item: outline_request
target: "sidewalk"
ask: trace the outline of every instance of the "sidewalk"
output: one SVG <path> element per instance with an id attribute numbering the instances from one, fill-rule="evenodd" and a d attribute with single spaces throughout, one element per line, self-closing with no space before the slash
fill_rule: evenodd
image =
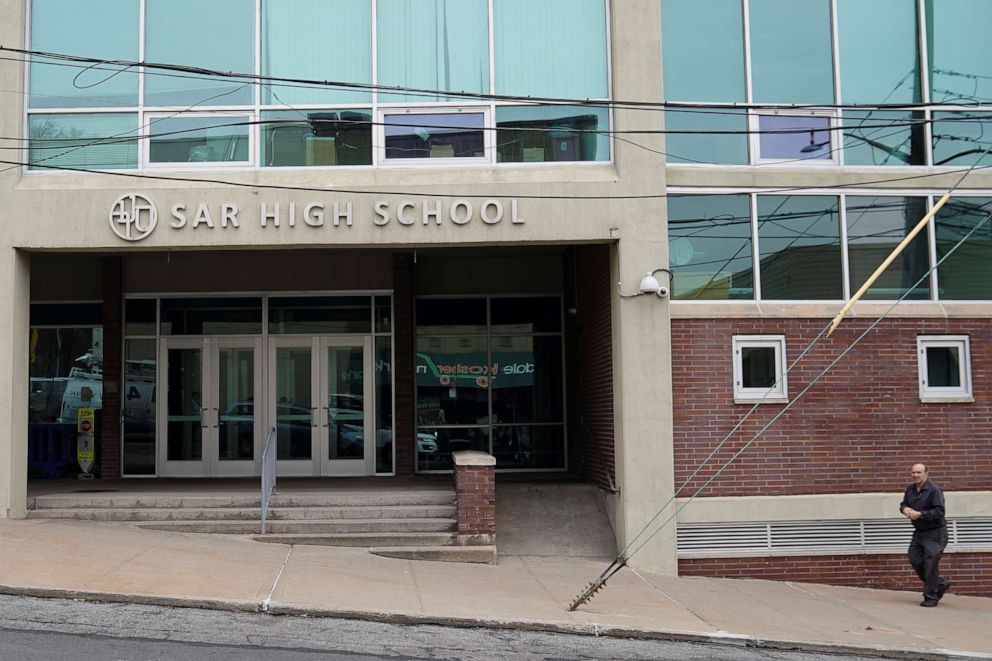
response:
<path id="1" fill-rule="evenodd" d="M 678 578 L 624 568 L 594 599 L 574 613 L 566 609 L 571 599 L 606 567 L 603 561 L 526 556 L 501 556 L 497 565 L 415 562 L 378 557 L 359 549 L 261 544 L 240 536 L 185 534 L 145 530 L 126 524 L 33 519 L 0 521 L 0 593 L 85 598 L 115 601 L 370 619 L 397 622 L 516 628 L 608 635 L 693 640 L 816 651 L 854 652 L 906 658 L 992 658 L 992 599 L 947 594 L 938 609 L 920 609 L 918 593 L 748 580 Z"/>

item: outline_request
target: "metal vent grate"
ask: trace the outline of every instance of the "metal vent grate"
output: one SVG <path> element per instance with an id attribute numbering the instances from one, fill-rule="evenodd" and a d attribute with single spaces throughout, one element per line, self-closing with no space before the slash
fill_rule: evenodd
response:
<path id="1" fill-rule="evenodd" d="M 877 520 L 848 520 L 730 523 L 703 523 L 679 524 L 677 536 L 678 552 L 681 557 L 703 557 L 733 554 L 750 555 L 845 552 L 882 552 L 905 551 L 912 537 L 912 529 L 903 518 Z M 958 548 L 992 549 L 992 518 L 948 519 L 949 535 L 948 551 Z"/>

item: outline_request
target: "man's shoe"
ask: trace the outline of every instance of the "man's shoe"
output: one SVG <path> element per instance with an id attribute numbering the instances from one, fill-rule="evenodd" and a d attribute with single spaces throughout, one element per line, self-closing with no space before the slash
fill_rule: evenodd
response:
<path id="1" fill-rule="evenodd" d="M 950 588 L 951 586 L 951 581 L 947 580 L 943 584 L 939 586 L 937 594 L 937 600 L 939 601 Z"/>
<path id="2" fill-rule="evenodd" d="M 938 600 L 934 599 L 925 599 L 919 604 L 923 607 L 936 607 L 938 604 Z"/>

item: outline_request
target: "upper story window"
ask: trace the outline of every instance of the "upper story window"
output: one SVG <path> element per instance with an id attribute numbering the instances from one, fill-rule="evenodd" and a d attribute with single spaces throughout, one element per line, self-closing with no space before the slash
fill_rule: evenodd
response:
<path id="1" fill-rule="evenodd" d="M 972 401 L 972 390 L 970 358 L 970 344 L 968 336 L 918 336 L 917 340 L 919 359 L 920 399 L 924 402 Z"/>
<path id="2" fill-rule="evenodd" d="M 575 106 L 485 98 L 494 95 L 609 102 L 607 0 L 215 0 L 31 0 L 31 49 L 108 61 L 93 65 L 40 57 L 32 57 L 27 121 L 31 169 L 68 168 L 80 169 L 306 167 L 442 164 L 478 164 L 602 161 L 611 160 L 609 104 Z M 142 60 L 170 68 L 139 67 L 129 64 Z M 562 16 L 568 16 L 568 30 L 561 29 Z"/>
<path id="3" fill-rule="evenodd" d="M 992 103 L 992 47 L 982 29 L 984 19 L 992 20 L 992 4 L 979 0 L 708 0 L 705 4 L 688 0 L 662 0 L 663 73 L 666 101 L 689 104 L 666 112 L 668 163 L 739 165 L 773 161 L 807 165 L 833 164 L 854 166 L 967 165 L 975 162 L 983 150 L 981 130 L 988 116 L 965 107 Z M 707 108 L 706 104 L 736 104 L 818 107 L 805 127 L 792 109 L 778 111 L 793 116 L 791 123 L 763 109 Z M 795 144 L 784 148 L 768 132 L 795 137 Z M 806 142 L 800 145 L 797 129 L 806 129 Z"/>

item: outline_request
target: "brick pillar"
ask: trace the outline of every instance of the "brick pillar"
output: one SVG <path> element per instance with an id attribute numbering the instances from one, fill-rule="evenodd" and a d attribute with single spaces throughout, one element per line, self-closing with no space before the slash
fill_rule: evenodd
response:
<path id="1" fill-rule="evenodd" d="M 122 315 L 123 308 L 122 297 L 122 259 L 117 257 L 104 257 L 103 261 L 103 374 L 102 419 L 99 431 L 100 435 L 100 477 L 105 478 L 117 478 L 121 476 L 120 435 L 119 413 L 121 409 L 122 343 L 123 324 Z"/>
<path id="2" fill-rule="evenodd" d="M 414 446 L 415 421 L 413 298 L 413 267 L 412 256 L 408 254 L 394 254 L 393 259 L 393 300 L 394 316 L 393 320 L 394 350 L 393 362 L 395 409 L 393 418 L 396 476 L 409 476 L 414 474 L 415 451 Z"/>
<path id="3" fill-rule="evenodd" d="M 495 478 L 495 458 L 487 453 L 478 451 L 457 451 L 452 454 L 454 465 L 454 473 L 458 526 L 458 545 L 495 545 L 496 521 Z"/>

